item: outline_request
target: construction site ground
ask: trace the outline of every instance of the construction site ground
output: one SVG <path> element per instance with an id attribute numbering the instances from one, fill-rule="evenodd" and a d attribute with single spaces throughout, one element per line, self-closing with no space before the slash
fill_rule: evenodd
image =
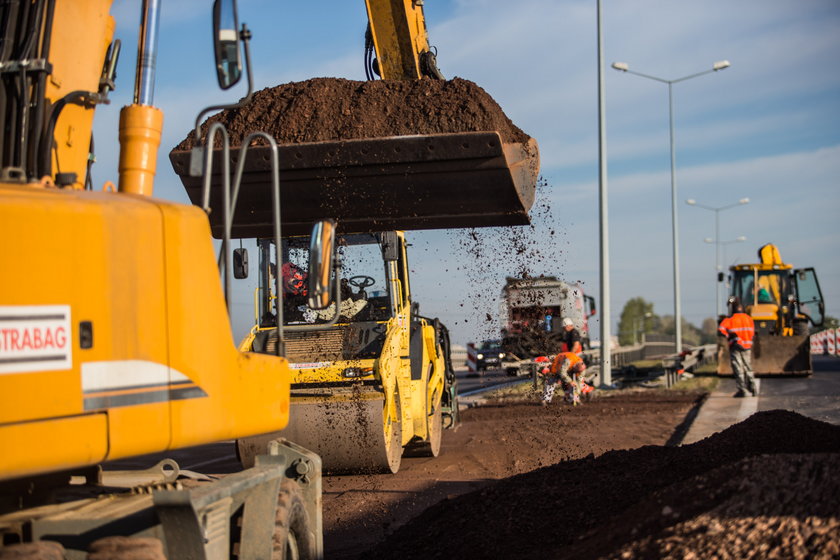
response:
<path id="1" fill-rule="evenodd" d="M 735 399 L 733 379 L 722 379 L 711 393 L 697 390 L 633 389 L 596 392 L 595 399 L 576 408 L 557 400 L 543 409 L 535 393 L 520 389 L 497 399 L 481 395 L 465 397 L 459 429 L 445 432 L 440 457 L 404 457 L 398 474 L 325 476 L 323 483 L 325 558 L 711 558 L 840 558 L 840 428 L 840 360 L 826 357 L 815 360 L 815 374 L 808 378 L 763 379 L 759 398 Z M 173 455 L 183 468 L 222 475 L 239 470 L 231 442 L 181 451 Z M 140 458 L 119 468 L 150 466 L 151 458 Z"/>
<path id="2" fill-rule="evenodd" d="M 380 542 L 396 528 L 415 517 L 429 506 L 484 487 L 495 481 L 565 461 L 600 455 L 612 449 L 630 449 L 646 445 L 666 445 L 694 405 L 702 398 L 702 394 L 665 391 L 621 391 L 577 407 L 565 405 L 560 398 L 544 409 L 535 396 L 524 396 L 496 403 L 489 400 L 461 412 L 461 425 L 456 431 L 445 431 L 441 455 L 436 458 L 404 458 L 400 471 L 394 475 L 327 476 L 324 483 L 325 542 L 326 558 L 354 558 Z M 527 511 L 521 504 L 511 503 L 512 508 Z M 475 512 L 463 511 L 467 520 Z"/>

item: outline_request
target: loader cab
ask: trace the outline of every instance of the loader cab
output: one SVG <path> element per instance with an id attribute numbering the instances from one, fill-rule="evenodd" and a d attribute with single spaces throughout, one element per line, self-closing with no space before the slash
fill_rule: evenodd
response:
<path id="1" fill-rule="evenodd" d="M 731 301 L 736 299 L 743 304 L 745 312 L 754 319 L 757 333 L 780 335 L 807 334 L 809 322 L 817 327 L 823 323 L 824 305 L 816 274 L 812 268 L 795 270 L 789 265 L 738 265 L 732 268 L 732 282 Z"/>

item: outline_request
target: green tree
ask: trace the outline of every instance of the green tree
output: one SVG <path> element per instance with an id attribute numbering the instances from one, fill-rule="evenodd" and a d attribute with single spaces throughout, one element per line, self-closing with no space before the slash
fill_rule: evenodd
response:
<path id="1" fill-rule="evenodd" d="M 683 316 L 682 321 L 682 341 L 684 345 L 695 346 L 706 344 L 707 337 L 703 331 L 688 321 Z M 675 324 L 673 315 L 666 315 L 661 318 L 658 331 L 653 331 L 663 335 L 676 336 Z"/>
<path id="2" fill-rule="evenodd" d="M 826 315 L 824 318 L 824 322 L 821 328 L 822 329 L 836 328 L 840 328 L 840 320 L 835 317 Z"/>
<path id="3" fill-rule="evenodd" d="M 701 344 L 712 344 L 716 343 L 718 330 L 718 321 L 711 317 L 709 317 L 703 320 L 701 330 L 702 331 Z"/>
<path id="4" fill-rule="evenodd" d="M 653 303 L 647 301 L 640 297 L 629 299 L 623 309 L 620 318 L 618 327 L 619 333 L 619 345 L 631 345 L 639 341 L 643 332 L 652 332 L 656 317 L 653 313 Z"/>

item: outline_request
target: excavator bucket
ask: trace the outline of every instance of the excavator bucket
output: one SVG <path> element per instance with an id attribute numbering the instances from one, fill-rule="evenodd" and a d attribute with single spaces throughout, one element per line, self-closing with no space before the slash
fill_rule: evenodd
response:
<path id="1" fill-rule="evenodd" d="M 497 131 L 403 136 L 279 145 L 279 172 L 283 235 L 305 234 L 317 219 L 334 218 L 343 232 L 481 227 L 530 224 L 528 212 L 534 201 L 539 165 L 537 142 L 532 138 L 526 143 L 503 143 Z M 235 238 L 272 236 L 270 147 L 249 147 L 231 235 Z M 172 151 L 169 158 L 193 203 L 201 204 L 201 178 L 189 176 L 190 151 Z M 221 165 L 215 162 L 211 185 L 210 205 L 212 209 L 222 208 Z M 222 236 L 222 211 L 211 211 L 210 218 L 214 237 Z M 232 171 L 240 153 L 232 150 Z M 217 148 L 213 161 L 220 162 L 221 150 Z"/>
<path id="2" fill-rule="evenodd" d="M 759 335 L 755 337 L 752 353 L 752 367 L 756 376 L 806 376 L 812 374 L 812 367 L 809 336 L 776 336 L 772 335 L 764 336 Z M 727 341 L 719 337 L 718 344 L 718 375 L 723 376 L 732 376 L 733 372 L 731 368 Z"/>

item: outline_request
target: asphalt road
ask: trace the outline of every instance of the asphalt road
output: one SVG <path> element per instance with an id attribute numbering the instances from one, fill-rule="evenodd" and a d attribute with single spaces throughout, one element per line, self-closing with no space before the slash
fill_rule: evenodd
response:
<path id="1" fill-rule="evenodd" d="M 477 373 L 471 373 L 465 368 L 455 368 L 456 377 L 458 385 L 458 394 L 460 395 L 496 386 L 524 380 L 526 377 L 519 377 L 509 376 L 501 369 L 493 369 Z"/>
<path id="2" fill-rule="evenodd" d="M 757 411 L 778 410 L 789 410 L 808 417 L 834 424 L 840 425 L 840 358 L 829 356 L 813 356 L 814 374 L 808 377 L 759 377 L 759 395 L 754 398 L 734 398 L 735 383 L 733 378 L 723 378 L 720 384 L 701 407 L 682 443 L 693 443 L 744 420 Z"/>

